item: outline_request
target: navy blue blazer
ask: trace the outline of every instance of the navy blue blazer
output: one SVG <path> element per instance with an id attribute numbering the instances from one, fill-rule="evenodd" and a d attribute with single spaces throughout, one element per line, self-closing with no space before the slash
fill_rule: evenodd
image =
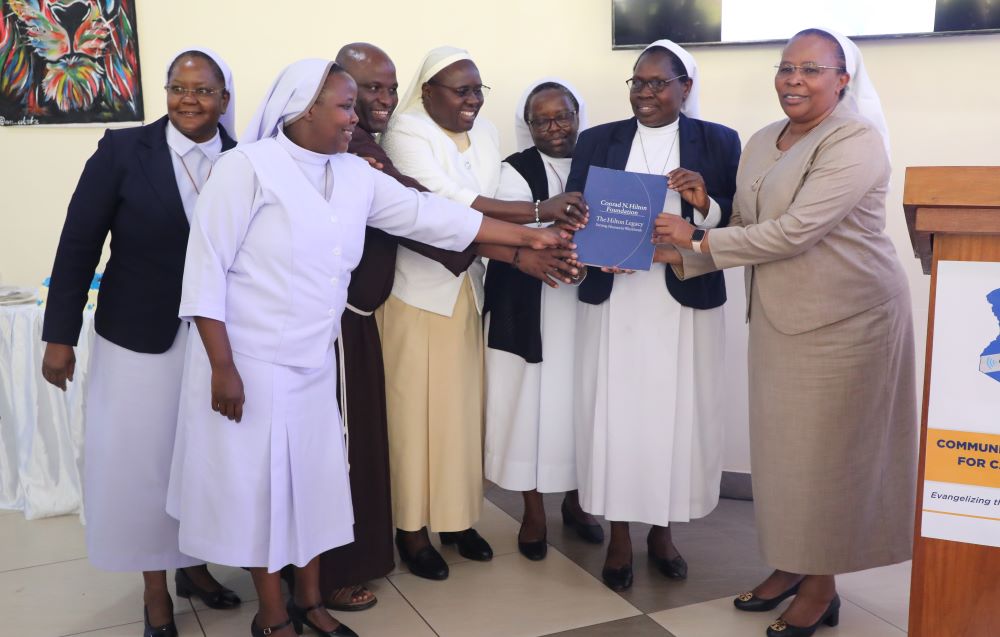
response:
<path id="1" fill-rule="evenodd" d="M 143 127 L 106 131 L 95 152 L 87 162 L 68 207 L 68 211 L 56 253 L 45 310 L 42 341 L 77 345 L 87 293 L 107 235 L 111 232 L 111 254 L 102 278 L 95 320 L 96 333 L 120 346 L 139 353 L 163 353 L 172 345 L 179 326 L 178 314 L 189 225 L 178 188 L 166 136 L 167 116 Z M 223 151 L 236 145 L 220 126 Z"/>
<path id="2" fill-rule="evenodd" d="M 722 214 L 720 227 L 728 224 L 732 211 L 732 202 L 736 187 L 736 174 L 741 152 L 741 144 L 737 132 L 722 125 L 687 117 L 681 113 L 679 124 L 680 166 L 702 174 L 709 196 L 719 204 Z M 638 122 L 633 118 L 597 126 L 580 133 L 566 186 L 567 191 L 583 191 L 590 165 L 625 170 Z M 681 305 L 697 309 L 708 309 L 721 306 L 726 300 L 725 284 L 722 272 L 712 273 L 681 282 L 668 266 L 666 270 L 666 288 Z M 592 304 L 601 304 L 610 297 L 615 275 L 602 272 L 597 268 L 589 268 L 587 277 L 579 287 L 579 300 Z M 689 221 L 693 221 L 693 207 L 682 199 L 682 216 Z"/>

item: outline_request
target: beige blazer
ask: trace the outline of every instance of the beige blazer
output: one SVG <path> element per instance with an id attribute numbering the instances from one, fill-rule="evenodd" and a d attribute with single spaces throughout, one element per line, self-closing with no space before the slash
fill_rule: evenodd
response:
<path id="1" fill-rule="evenodd" d="M 842 105 L 786 152 L 775 145 L 788 120 L 772 123 L 752 136 L 742 155 L 738 171 L 732 218 L 728 227 L 709 231 L 710 256 L 683 250 L 683 266 L 675 269 L 680 278 L 691 277 L 722 268 L 746 266 L 747 299 L 755 290 L 768 320 L 781 332 L 789 335 L 800 334 L 845 319 L 888 301 L 906 288 L 907 282 L 891 240 L 885 233 L 885 201 L 891 169 L 880 134 L 865 120 Z"/>

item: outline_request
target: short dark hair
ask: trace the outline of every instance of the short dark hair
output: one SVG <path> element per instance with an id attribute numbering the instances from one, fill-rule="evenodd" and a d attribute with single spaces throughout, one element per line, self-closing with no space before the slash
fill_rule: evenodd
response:
<path id="1" fill-rule="evenodd" d="M 633 66 L 633 72 L 641 59 L 648 54 L 666 54 L 670 60 L 671 66 L 675 75 L 682 77 L 689 77 L 688 72 L 682 60 L 672 51 L 665 47 L 657 45 L 658 46 L 652 46 L 643 51 L 637 59 Z"/>
<path id="2" fill-rule="evenodd" d="M 529 121 L 530 109 L 532 100 L 538 93 L 548 90 L 558 90 L 564 93 L 569 99 L 572 104 L 575 111 L 579 113 L 579 103 L 576 97 L 569 88 L 557 82 L 551 81 L 547 81 L 539 84 L 533 88 L 526 98 L 523 111 L 523 118 L 526 123 Z"/>
<path id="3" fill-rule="evenodd" d="M 195 50 L 188 50 L 176 56 L 170 65 L 167 74 L 168 81 L 174 72 L 177 66 L 183 58 L 195 58 L 207 62 L 215 78 L 222 84 L 224 89 L 226 85 L 225 77 L 221 68 L 218 64 L 212 57 L 201 51 Z"/>
<path id="4" fill-rule="evenodd" d="M 832 34 L 824 30 L 816 28 L 809 28 L 796 33 L 791 39 L 793 40 L 799 37 L 808 36 L 815 36 L 826 40 L 834 45 L 836 61 L 839 68 L 839 72 L 846 73 L 846 56 L 843 48 L 838 39 Z M 845 97 L 847 90 L 847 85 L 839 92 L 839 99 L 841 100 Z"/>

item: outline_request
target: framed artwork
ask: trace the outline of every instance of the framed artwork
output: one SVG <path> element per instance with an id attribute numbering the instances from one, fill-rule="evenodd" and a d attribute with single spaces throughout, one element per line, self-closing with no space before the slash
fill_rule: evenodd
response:
<path id="1" fill-rule="evenodd" d="M 139 122 L 144 118 L 134 0 L 0 0 L 0 125 L 90 124 L 97 125 L 120 122 Z"/>

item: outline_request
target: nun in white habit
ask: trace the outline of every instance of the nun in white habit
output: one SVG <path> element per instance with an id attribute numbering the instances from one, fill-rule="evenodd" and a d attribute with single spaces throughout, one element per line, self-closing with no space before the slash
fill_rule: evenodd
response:
<path id="1" fill-rule="evenodd" d="M 714 289 L 683 288 L 662 263 L 654 263 L 649 271 L 610 274 L 592 269 L 580 287 L 577 323 L 575 372 L 578 479 L 581 505 L 589 514 L 602 515 L 613 524 L 603 580 L 616 591 L 632 584 L 632 554 L 627 523 L 640 522 L 652 525 L 647 541 L 650 557 L 668 578 L 686 578 L 687 565 L 672 542 L 669 524 L 706 516 L 718 503 L 722 464 L 723 436 L 718 381 L 722 372 L 724 345 L 724 282 Z M 650 45 L 637 59 L 630 82 L 630 100 L 635 118 L 596 127 L 581 133 L 567 187 L 581 190 L 590 164 L 666 177 L 669 188 L 662 210 L 690 218 L 700 227 L 714 227 L 729 218 L 740 146 L 735 131 L 697 118 L 699 82 L 695 59 L 670 40 L 661 40 Z"/>
<path id="2" fill-rule="evenodd" d="M 260 610 L 251 627 L 252 634 L 291 634 L 290 621 L 299 632 L 304 624 L 325 634 L 354 635 L 325 612 L 320 599 L 317 555 L 353 540 L 353 519 L 344 436 L 336 396 L 337 365 L 334 349 L 352 270 L 360 260 L 366 224 L 445 249 L 462 250 L 479 237 L 509 244 L 563 244 L 558 235 L 482 222 L 482 216 L 462 205 L 403 187 L 345 151 L 358 118 L 354 115 L 355 83 L 341 68 L 326 60 L 308 59 L 291 64 L 274 82 L 237 149 L 220 159 L 198 205 L 189 242 L 180 315 L 196 323 L 201 337 L 189 339 L 176 449 L 167 508 L 180 522 L 180 545 L 185 552 L 229 565 L 250 567 L 260 598 Z M 277 572 L 288 563 L 297 566 L 295 596 L 284 606 Z"/>
<path id="3" fill-rule="evenodd" d="M 206 48 L 188 48 L 172 56 L 166 70 L 167 116 L 140 128 L 107 131 L 87 165 L 69 207 L 54 266 L 43 336 L 47 344 L 42 373 L 49 382 L 62 387 L 73 377 L 73 348 L 79 335 L 82 304 L 107 234 L 113 234 L 111 256 L 104 275 L 88 380 L 84 450 L 84 501 L 88 558 L 98 568 L 113 571 L 143 571 L 145 583 L 146 631 L 161 635 L 176 634 L 164 570 L 175 568 L 178 596 L 198 595 L 212 608 L 233 608 L 241 600 L 214 580 L 200 560 L 178 549 L 177 522 L 164 511 L 175 434 L 187 327 L 176 318 L 189 222 L 202 188 L 220 152 L 235 145 L 232 126 L 235 110 L 235 91 L 230 70 L 221 57 Z"/>
<path id="4" fill-rule="evenodd" d="M 567 492 L 562 508 L 564 522 L 574 526 L 583 538 L 598 543 L 604 539 L 601 527 L 580 509 L 576 492 L 577 484 L 573 416 L 573 377 L 577 289 L 547 275 L 548 286 L 531 277 L 535 269 L 546 271 L 552 266 L 540 261 L 538 267 L 531 261 L 545 258 L 539 253 L 521 250 L 514 266 L 491 259 L 486 278 L 485 318 L 487 345 L 485 352 L 486 392 L 485 477 L 503 488 L 523 492 L 525 511 L 518 539 L 520 551 L 531 560 L 543 559 L 546 553 L 543 493 Z M 578 131 L 586 125 L 585 103 L 579 93 L 560 78 L 544 78 L 530 84 L 521 96 L 513 115 L 518 151 L 502 163 L 497 199 L 532 202 L 564 193 Z"/>

